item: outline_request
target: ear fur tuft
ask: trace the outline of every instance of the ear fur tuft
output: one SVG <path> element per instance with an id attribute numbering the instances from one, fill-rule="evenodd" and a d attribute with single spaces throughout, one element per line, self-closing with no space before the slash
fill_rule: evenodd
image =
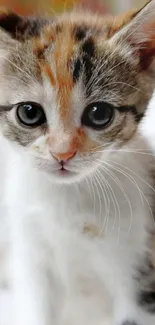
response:
<path id="1" fill-rule="evenodd" d="M 131 19 L 129 23 L 124 25 L 113 37 L 119 42 L 120 41 L 128 43 L 131 47 L 136 55 L 139 56 L 141 68 L 143 69 L 147 69 L 155 58 L 155 0 L 151 0 L 140 10 L 138 10 L 132 17 L 131 15 Z"/>

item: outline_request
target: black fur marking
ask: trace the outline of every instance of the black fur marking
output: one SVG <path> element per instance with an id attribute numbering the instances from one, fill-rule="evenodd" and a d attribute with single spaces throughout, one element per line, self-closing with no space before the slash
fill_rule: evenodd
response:
<path id="1" fill-rule="evenodd" d="M 139 295 L 138 300 L 139 305 L 149 312 L 150 313 L 154 314 L 155 312 L 155 280 L 152 284 L 152 290 L 150 287 L 150 289 L 147 293 L 147 289 L 146 291 L 142 290 Z"/>
<path id="2" fill-rule="evenodd" d="M 83 43 L 82 47 L 82 51 L 90 57 L 93 57 L 95 53 L 95 47 L 93 39 L 90 37 Z"/>
<path id="3" fill-rule="evenodd" d="M 151 257 L 149 261 L 149 257 L 145 259 L 145 260 L 143 263 L 144 267 L 142 267 L 139 271 L 138 280 L 140 287 L 140 289 L 137 297 L 137 301 L 139 305 L 149 313 L 155 314 L 155 269 L 152 263 L 151 262 Z"/>
<path id="4" fill-rule="evenodd" d="M 4 29 L 4 30 L 8 32 L 13 36 L 16 31 L 16 27 L 20 24 L 21 24 L 23 20 L 22 19 L 22 18 L 14 13 L 7 13 L 9 14 L 4 14 L 0 15 L 0 27 Z"/>
<path id="5" fill-rule="evenodd" d="M 77 26 L 73 29 L 75 30 L 73 31 L 76 41 L 80 41 L 84 39 L 86 37 L 87 31 L 88 29 L 85 27 Z"/>
<path id="6" fill-rule="evenodd" d="M 74 82 L 78 81 L 80 74 L 82 66 L 82 63 L 80 59 L 78 59 L 75 61 L 73 73 L 73 78 Z"/>
<path id="7" fill-rule="evenodd" d="M 45 61 L 45 51 L 48 49 L 49 45 L 50 44 L 45 44 L 43 48 L 39 48 L 38 46 L 38 48 L 34 50 L 34 52 L 38 59 L 43 61 L 44 59 Z"/>
<path id="8" fill-rule="evenodd" d="M 93 74 L 94 68 L 95 49 L 95 47 L 94 42 L 91 36 L 85 40 L 86 41 L 82 44 L 81 49 L 82 59 L 84 67 L 85 76 L 84 80 L 86 88 L 87 96 L 89 96 L 91 91 L 89 87 L 89 91 L 88 92 L 87 85 L 88 83 Z"/>
<path id="9" fill-rule="evenodd" d="M 89 89 L 88 90 L 87 85 L 93 74 L 94 69 L 94 65 L 92 60 L 93 59 L 89 58 L 89 56 L 85 55 L 83 58 L 84 68 L 85 74 L 85 78 L 84 80 L 86 88 L 87 96 L 89 96 L 91 92 L 91 89 Z"/>
<path id="10" fill-rule="evenodd" d="M 138 113 L 138 112 L 135 106 L 122 106 L 120 107 L 116 107 L 117 110 L 121 113 L 130 112 L 134 115 L 135 119 L 135 120 L 137 123 L 141 121 L 140 120 L 144 117 L 144 114 L 142 113 Z"/>
<path id="11" fill-rule="evenodd" d="M 85 83 L 88 97 L 90 94 L 88 92 L 87 85 L 89 81 L 93 74 L 94 69 L 94 65 L 93 60 L 95 56 L 95 48 L 93 39 L 90 37 L 83 43 L 82 48 L 82 53 L 83 53 L 82 57 L 85 70 Z"/>
<path id="12" fill-rule="evenodd" d="M 41 28 L 46 24 L 49 22 L 43 19 L 39 19 L 35 17 L 29 17 L 25 18 L 17 15 L 18 14 L 13 13 L 9 13 L 7 14 L 0 15 L 0 27 L 4 29 L 7 32 L 14 38 L 22 41 L 23 40 L 30 37 L 34 36 L 38 36 L 40 33 Z"/>
<path id="13" fill-rule="evenodd" d="M 56 27 L 56 33 L 61 33 L 62 31 L 62 26 L 58 25 L 56 25 L 55 29 Z"/>
<path id="14" fill-rule="evenodd" d="M 20 27 L 21 27 L 20 32 L 22 33 L 23 31 L 24 35 L 24 38 L 26 38 L 34 36 L 39 36 L 41 30 L 43 26 L 47 24 L 49 22 L 43 19 L 38 19 L 34 17 L 29 17 L 25 23 L 24 22 L 22 27 L 22 23 Z"/>

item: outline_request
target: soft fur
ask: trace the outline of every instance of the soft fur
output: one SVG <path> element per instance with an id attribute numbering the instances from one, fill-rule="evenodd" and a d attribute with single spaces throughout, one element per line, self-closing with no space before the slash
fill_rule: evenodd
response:
<path id="1" fill-rule="evenodd" d="M 154 251 L 155 247 L 154 210 L 154 193 L 153 156 L 141 129 L 147 106 L 152 96 L 155 84 L 155 34 L 154 30 L 155 8 L 155 0 L 151 0 L 141 11 L 135 10 L 120 17 L 98 17 L 85 12 L 64 14 L 53 19 L 31 18 L 23 18 L 3 9 L 0 13 L 0 65 L 1 73 L 0 84 L 1 166 L 0 207 L 1 287 L 0 325 L 155 325 L 155 270 Z M 115 113 L 112 121 L 100 131 L 95 130 L 82 124 L 83 111 L 93 102 L 103 102 L 111 105 Z M 19 121 L 16 114 L 20 102 L 36 102 L 43 107 L 46 117 L 46 122 L 38 127 L 24 127 Z M 67 172 L 61 172 L 59 160 L 63 159 Z M 5 307 L 7 303 L 7 313 Z"/>

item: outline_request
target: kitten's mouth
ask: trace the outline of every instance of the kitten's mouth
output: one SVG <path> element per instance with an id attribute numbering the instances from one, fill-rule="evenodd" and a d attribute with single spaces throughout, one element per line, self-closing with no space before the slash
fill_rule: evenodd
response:
<path id="1" fill-rule="evenodd" d="M 69 170 L 70 169 L 67 169 L 64 163 L 65 162 L 60 162 L 60 167 L 57 171 L 59 176 L 65 177 L 66 176 L 70 176 L 74 174 L 74 172 Z"/>
<path id="2" fill-rule="evenodd" d="M 37 166 L 42 170 L 48 172 L 48 174 L 52 174 L 55 177 L 61 181 L 62 178 L 65 182 L 65 178 L 66 179 L 74 177 L 80 173 L 76 170 L 76 167 L 74 171 L 74 168 L 70 168 L 67 164 L 57 164 L 57 166 L 52 166 L 52 164 L 45 161 L 39 160 L 39 164 Z"/>
<path id="3" fill-rule="evenodd" d="M 65 168 L 64 167 L 63 165 L 58 171 L 59 175 L 62 176 L 66 176 L 71 173 L 70 172 L 70 171 Z"/>
<path id="4" fill-rule="evenodd" d="M 56 172 L 59 177 L 67 177 L 76 176 L 74 175 L 78 173 L 77 172 L 72 170 L 70 170 L 67 168 L 65 167 L 67 166 L 61 165 L 60 167 Z"/>

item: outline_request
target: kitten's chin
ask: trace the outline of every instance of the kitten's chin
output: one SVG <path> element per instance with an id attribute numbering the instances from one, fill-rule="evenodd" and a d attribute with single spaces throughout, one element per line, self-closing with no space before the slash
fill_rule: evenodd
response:
<path id="1" fill-rule="evenodd" d="M 60 172 L 52 173 L 46 173 L 47 177 L 51 179 L 51 181 L 56 183 L 59 184 L 70 184 L 74 183 L 79 182 L 84 178 L 84 175 L 79 174 L 81 173 L 76 173 L 69 171 L 66 172 L 62 171 L 58 171 Z"/>
<path id="2" fill-rule="evenodd" d="M 49 180 L 54 183 L 61 184 L 70 184 L 74 183 L 79 182 L 83 179 L 84 179 L 85 175 L 79 172 L 69 171 L 71 170 L 55 170 L 57 171 L 47 168 L 48 169 L 43 168 L 45 169 L 40 169 L 40 170 L 48 179 Z"/>
<path id="3" fill-rule="evenodd" d="M 73 166 L 61 169 L 56 167 L 56 168 L 50 164 L 38 164 L 37 167 L 38 167 L 40 172 L 43 173 L 48 180 L 54 183 L 61 184 L 67 184 L 78 183 L 91 176 L 96 170 L 98 166 L 98 163 L 91 165 L 91 168 L 86 165 L 86 167 L 84 168 L 77 168 L 77 166 Z"/>
<path id="4" fill-rule="evenodd" d="M 68 183 L 66 184 L 74 182 L 78 180 L 80 176 L 79 177 L 79 173 L 67 170 L 58 170 L 60 171 L 56 171 L 52 177 L 54 177 L 57 183 Z"/>

